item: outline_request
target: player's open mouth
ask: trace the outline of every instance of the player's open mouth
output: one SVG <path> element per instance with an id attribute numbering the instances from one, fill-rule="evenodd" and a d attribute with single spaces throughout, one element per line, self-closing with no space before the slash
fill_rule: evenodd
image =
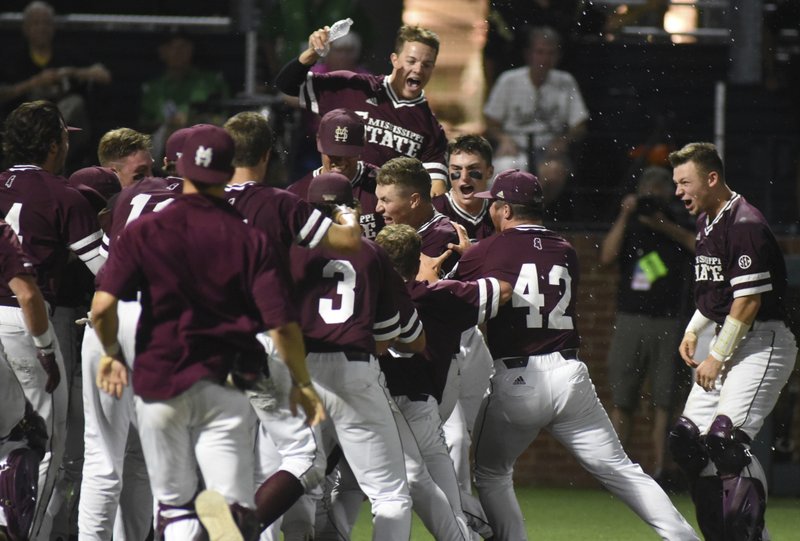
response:
<path id="1" fill-rule="evenodd" d="M 459 188 L 462 194 L 465 195 L 470 195 L 475 192 L 475 190 L 474 186 L 467 184 L 462 184 Z"/>
<path id="2" fill-rule="evenodd" d="M 410 77 L 406 79 L 406 86 L 411 90 L 416 92 L 417 91 L 421 90 L 422 84 L 420 80 L 412 77 Z"/>

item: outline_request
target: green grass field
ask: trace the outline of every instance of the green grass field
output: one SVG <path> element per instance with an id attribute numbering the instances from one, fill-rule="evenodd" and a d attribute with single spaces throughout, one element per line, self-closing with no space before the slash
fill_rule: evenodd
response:
<path id="1" fill-rule="evenodd" d="M 529 539 L 541 541 L 636 541 L 657 540 L 658 536 L 622 503 L 607 492 L 601 490 L 558 488 L 521 488 L 516 491 L 526 519 Z M 792 541 L 800 539 L 800 499 L 771 498 L 767 512 L 767 523 L 773 541 Z M 369 505 L 364 503 L 352 537 L 352 541 L 369 541 L 371 537 L 371 519 Z M 675 505 L 693 526 L 697 528 L 692 503 L 687 495 L 679 495 L 672 498 Z M 429 541 L 433 539 L 415 515 L 411 537 L 412 541 Z"/>

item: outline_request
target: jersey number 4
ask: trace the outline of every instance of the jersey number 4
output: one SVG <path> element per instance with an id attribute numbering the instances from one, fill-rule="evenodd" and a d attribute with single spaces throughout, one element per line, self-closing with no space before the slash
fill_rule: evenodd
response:
<path id="1" fill-rule="evenodd" d="M 529 263 L 523 264 L 514 287 L 512 302 L 514 308 L 527 308 L 526 327 L 531 328 L 544 328 L 543 313 L 545 306 L 545 295 L 540 292 L 539 277 L 536 264 Z M 547 315 L 547 323 L 546 328 L 553 329 L 569 330 L 574 328 L 572 317 L 565 314 L 571 299 L 571 278 L 566 267 L 559 265 L 554 265 L 549 272 L 548 279 L 549 285 L 558 286 L 563 282 L 564 286 L 564 292 L 554 307 Z"/>

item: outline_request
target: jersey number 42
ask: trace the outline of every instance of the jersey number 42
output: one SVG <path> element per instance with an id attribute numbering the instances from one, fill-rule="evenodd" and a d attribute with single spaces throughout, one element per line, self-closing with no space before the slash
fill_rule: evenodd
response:
<path id="1" fill-rule="evenodd" d="M 522 265 L 518 278 L 514 286 L 512 301 L 512 306 L 516 308 L 527 308 L 528 312 L 526 323 L 527 328 L 545 328 L 543 313 L 545 309 L 545 295 L 540 292 L 539 276 L 536 264 L 527 263 Z M 551 269 L 547 278 L 549 285 L 556 286 L 564 285 L 563 293 L 547 316 L 546 328 L 551 329 L 569 330 L 574 328 L 573 318 L 565 314 L 571 299 L 571 277 L 566 267 L 559 265 L 554 265 Z"/>

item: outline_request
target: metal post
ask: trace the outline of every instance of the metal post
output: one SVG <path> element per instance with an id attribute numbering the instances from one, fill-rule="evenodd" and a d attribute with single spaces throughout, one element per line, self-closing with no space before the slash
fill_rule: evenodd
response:
<path id="1" fill-rule="evenodd" d="M 725 120 L 726 98 L 726 83 L 723 81 L 718 81 L 715 86 L 714 109 L 714 141 L 720 155 L 724 163 L 725 155 Z"/>

